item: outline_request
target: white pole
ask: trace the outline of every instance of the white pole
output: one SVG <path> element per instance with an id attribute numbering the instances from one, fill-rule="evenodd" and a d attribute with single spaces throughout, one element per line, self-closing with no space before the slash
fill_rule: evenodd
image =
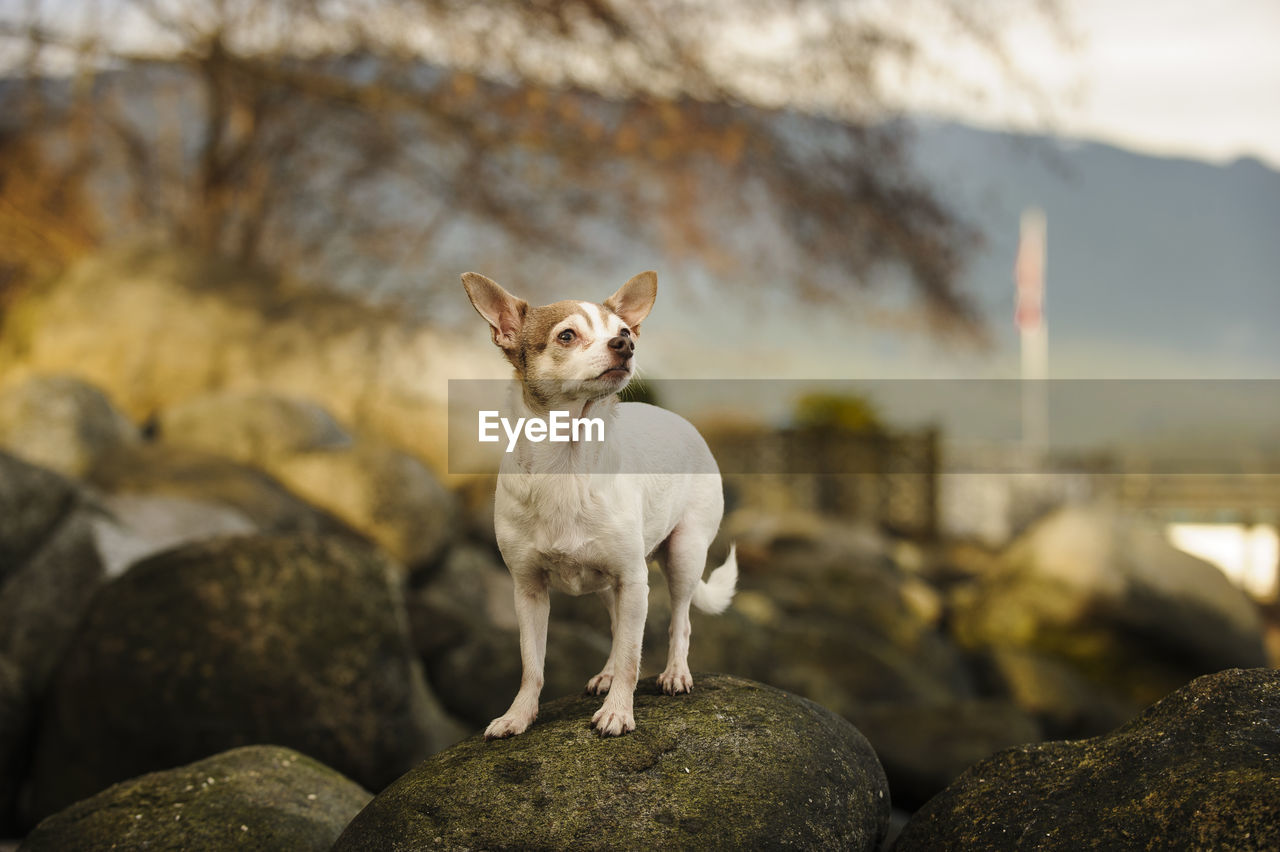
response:
<path id="1" fill-rule="evenodd" d="M 1015 320 L 1020 333 L 1021 357 L 1022 443 L 1032 461 L 1039 461 L 1048 449 L 1049 433 L 1048 394 L 1047 390 L 1048 366 L 1047 326 L 1044 319 L 1045 267 L 1047 236 L 1047 220 L 1042 209 L 1030 206 L 1020 216 L 1020 238 L 1015 270 L 1015 281 L 1017 288 L 1017 308 Z"/>

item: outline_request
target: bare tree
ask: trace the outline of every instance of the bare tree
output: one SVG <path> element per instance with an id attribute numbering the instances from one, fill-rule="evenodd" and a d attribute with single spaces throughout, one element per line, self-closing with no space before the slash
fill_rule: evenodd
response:
<path id="1" fill-rule="evenodd" d="M 64 4 L 32 3 L 0 24 L 14 70 L 24 70 L 29 85 L 9 88 L 0 189 L 0 237 L 20 228 L 45 236 L 74 234 L 62 254 L 128 227 L 161 228 L 183 243 L 324 280 L 345 257 L 395 264 L 410 246 L 427 252 L 452 217 L 467 216 L 527 245 L 582 248 L 576 223 L 595 217 L 646 230 L 669 252 L 699 257 L 723 273 L 747 277 L 767 261 L 759 246 L 737 245 L 723 220 L 763 207 L 798 254 L 785 279 L 807 297 L 826 298 L 868 281 L 875 264 L 904 264 L 929 314 L 944 325 L 965 327 L 974 318 L 956 280 L 974 236 L 910 169 L 901 126 L 885 120 L 880 75 L 887 65 L 930 62 L 909 30 L 874 12 L 874 4 L 841 0 L 411 0 L 396 3 L 371 0 L 100 0 L 69 18 Z M 973 14 L 964 0 L 915 0 L 916 12 L 947 16 L 957 33 L 1003 62 L 1000 8 Z M 17 190 L 28 159 L 56 130 L 70 153 L 47 158 L 42 168 L 60 170 L 61 198 L 24 198 Z M 83 179 L 95 169 L 114 176 L 87 202 Z M 70 88 L 47 81 L 58 68 L 75 72 Z M 22 224 L 41 209 L 44 225 Z M 110 213 L 94 225 L 93 209 Z M 759 49 L 762 32 L 774 48 Z"/>

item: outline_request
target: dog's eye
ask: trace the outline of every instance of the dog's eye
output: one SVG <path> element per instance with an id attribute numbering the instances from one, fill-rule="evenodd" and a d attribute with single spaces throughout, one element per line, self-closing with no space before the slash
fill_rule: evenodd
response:
<path id="1" fill-rule="evenodd" d="M 576 336 L 575 332 L 571 329 L 565 329 L 558 334 L 558 339 L 563 342 L 566 343 L 572 342 Z"/>
<path id="2" fill-rule="evenodd" d="M 629 328 L 624 327 L 620 329 L 619 334 L 622 336 L 627 337 L 631 336 L 631 332 Z"/>

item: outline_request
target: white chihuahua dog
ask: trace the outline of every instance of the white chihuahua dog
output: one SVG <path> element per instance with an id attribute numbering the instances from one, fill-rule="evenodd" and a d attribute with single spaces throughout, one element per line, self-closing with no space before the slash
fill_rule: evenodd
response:
<path id="1" fill-rule="evenodd" d="M 734 595 L 738 571 L 734 550 L 706 581 L 701 580 L 708 547 L 716 534 L 724 511 L 719 470 L 704 440 L 689 422 L 663 409 L 639 403 L 620 403 L 617 394 L 634 376 L 636 337 L 656 298 L 657 274 L 645 271 L 633 277 L 602 304 L 569 300 L 534 308 L 482 275 L 467 272 L 461 278 L 472 304 L 491 327 L 492 337 L 514 368 L 517 381 L 511 404 L 520 416 L 545 419 L 555 410 L 576 418 L 601 418 L 605 427 L 599 440 L 544 442 L 522 437 L 501 464 L 495 503 L 495 525 L 498 544 L 513 578 L 523 671 L 520 688 L 508 711 L 487 726 L 485 738 L 509 737 L 524 732 L 536 717 L 543 680 L 551 586 L 574 595 L 597 593 L 609 611 L 612 630 L 612 650 L 602 670 L 587 683 L 587 692 L 608 695 L 591 721 L 601 734 L 615 736 L 634 730 L 633 695 L 639 676 L 642 639 L 648 606 L 648 558 L 657 558 L 666 575 L 671 601 L 668 659 L 657 682 L 668 695 L 691 691 L 693 683 L 687 660 L 690 633 L 689 604 L 709 613 L 722 613 Z"/>

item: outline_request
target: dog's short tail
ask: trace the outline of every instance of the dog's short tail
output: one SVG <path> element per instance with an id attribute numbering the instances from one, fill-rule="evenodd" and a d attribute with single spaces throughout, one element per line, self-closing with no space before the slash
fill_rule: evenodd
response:
<path id="1" fill-rule="evenodd" d="M 692 600 L 693 605 L 702 611 L 711 614 L 720 614 L 728 607 L 735 593 L 738 574 L 738 568 L 736 558 L 736 545 L 731 545 L 728 557 L 724 563 L 713 570 L 706 581 L 700 580 L 694 592 Z"/>

